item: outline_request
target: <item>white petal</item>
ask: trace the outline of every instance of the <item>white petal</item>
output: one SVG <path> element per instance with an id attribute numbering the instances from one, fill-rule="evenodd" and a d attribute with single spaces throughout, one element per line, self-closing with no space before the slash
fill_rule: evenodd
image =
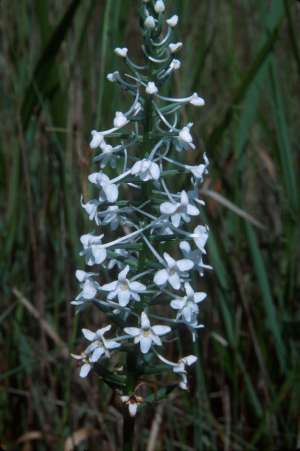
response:
<path id="1" fill-rule="evenodd" d="M 119 273 L 118 278 L 119 281 L 125 280 L 128 273 L 130 269 L 129 265 L 128 265 Z"/>
<path id="2" fill-rule="evenodd" d="M 169 276 L 168 280 L 170 284 L 175 290 L 179 290 L 181 285 L 180 277 L 179 277 L 178 273 L 174 273 Z"/>
<path id="3" fill-rule="evenodd" d="M 179 19 L 177 15 L 174 15 L 167 20 L 166 21 L 167 24 L 171 27 L 175 27 L 177 24 Z"/>
<path id="4" fill-rule="evenodd" d="M 146 286 L 139 282 L 135 281 L 131 282 L 129 282 L 129 286 L 130 290 L 137 292 L 144 292 L 142 291 L 146 290 Z"/>
<path id="5" fill-rule="evenodd" d="M 193 288 L 191 286 L 187 281 L 184 285 L 186 293 L 188 297 L 193 296 L 194 292 Z"/>
<path id="6" fill-rule="evenodd" d="M 115 349 L 120 347 L 121 345 L 121 344 L 113 340 L 107 340 L 106 344 L 106 348 L 109 349 Z"/>
<path id="7" fill-rule="evenodd" d="M 124 328 L 125 333 L 134 337 L 137 337 L 141 332 L 140 328 L 132 327 L 128 327 Z"/>
<path id="8" fill-rule="evenodd" d="M 172 329 L 168 326 L 162 325 L 154 325 L 156 326 L 152 326 L 152 329 L 155 334 L 159 336 L 164 335 L 170 332 L 171 330 Z"/>
<path id="9" fill-rule="evenodd" d="M 198 292 L 194 294 L 194 301 L 197 303 L 199 303 L 203 301 L 207 296 L 208 295 L 204 292 Z"/>
<path id="10" fill-rule="evenodd" d="M 192 269 L 194 265 L 193 261 L 188 259 L 182 259 L 177 261 L 177 267 L 178 267 L 180 271 L 188 271 Z"/>
<path id="11" fill-rule="evenodd" d="M 176 300 L 172 300 L 170 304 L 173 309 L 178 310 L 183 308 L 185 304 L 185 300 L 181 299 L 174 299 Z"/>
<path id="12" fill-rule="evenodd" d="M 160 212 L 163 214 L 171 215 L 172 214 L 176 211 L 178 204 L 174 204 L 169 202 L 165 202 L 160 205 Z"/>
<path id="13" fill-rule="evenodd" d="M 190 356 L 187 356 L 181 359 L 186 365 L 190 366 L 196 362 L 197 361 L 197 357 L 193 355 L 188 355 Z"/>
<path id="14" fill-rule="evenodd" d="M 189 202 L 188 196 L 186 192 L 187 191 L 182 191 L 181 194 L 181 204 L 187 205 Z"/>
<path id="15" fill-rule="evenodd" d="M 105 249 L 99 246 L 92 246 L 92 252 L 95 260 L 95 264 L 101 264 L 106 258 L 107 253 Z"/>
<path id="16" fill-rule="evenodd" d="M 80 370 L 80 376 L 81 378 L 85 378 L 89 373 L 92 367 L 90 364 L 86 363 L 84 364 L 83 364 Z"/>
<path id="17" fill-rule="evenodd" d="M 83 282 L 87 277 L 88 272 L 87 274 L 86 272 L 81 270 L 77 270 L 75 274 L 76 277 L 79 282 Z"/>
<path id="18" fill-rule="evenodd" d="M 200 212 L 198 208 L 190 204 L 187 207 L 187 214 L 191 216 L 196 216 L 200 214 Z"/>
<path id="19" fill-rule="evenodd" d="M 160 170 L 159 166 L 156 163 L 152 163 L 150 170 L 151 175 L 154 180 L 158 180 L 160 177 Z"/>
<path id="20" fill-rule="evenodd" d="M 86 299 L 90 299 L 94 298 L 97 292 L 96 287 L 95 289 L 95 284 L 94 282 L 90 280 L 86 280 L 83 287 L 83 297 Z"/>
<path id="21" fill-rule="evenodd" d="M 169 268 L 174 266 L 176 262 L 167 252 L 164 252 L 163 256 Z"/>
<path id="22" fill-rule="evenodd" d="M 118 292 L 118 300 L 120 305 L 124 307 L 127 306 L 130 300 L 130 294 L 129 290 L 125 290 L 119 289 Z"/>
<path id="23" fill-rule="evenodd" d="M 131 417 L 134 417 L 136 415 L 138 406 L 136 403 L 129 403 L 128 407 L 129 411 Z"/>
<path id="24" fill-rule="evenodd" d="M 141 317 L 141 325 L 142 329 L 146 329 L 150 328 L 150 321 L 146 313 L 144 312 L 142 312 Z"/>
<path id="25" fill-rule="evenodd" d="M 142 335 L 141 334 L 140 344 L 140 348 L 142 353 L 145 354 L 150 350 L 152 344 L 152 340 L 151 336 L 144 337 L 146 336 Z"/>
<path id="26" fill-rule="evenodd" d="M 157 271 L 154 277 L 154 283 L 159 286 L 161 286 L 163 285 L 167 282 L 168 278 L 168 273 L 166 269 L 162 269 L 162 270 Z"/>
<path id="27" fill-rule="evenodd" d="M 82 329 L 82 332 L 84 336 L 87 340 L 92 341 L 96 338 L 96 334 L 93 332 L 87 329 Z"/>
<path id="28" fill-rule="evenodd" d="M 107 291 L 112 291 L 116 290 L 118 283 L 117 281 L 113 281 L 113 282 L 106 284 L 104 284 L 101 288 L 102 290 Z"/>
<path id="29" fill-rule="evenodd" d="M 90 361 L 93 362 L 97 362 L 103 354 L 104 352 L 104 348 L 102 346 L 98 346 L 94 351 L 91 357 L 90 356 Z"/>
<path id="30" fill-rule="evenodd" d="M 181 214 L 178 213 L 171 216 L 171 221 L 174 227 L 178 228 L 180 224 L 181 220 Z"/>
<path id="31" fill-rule="evenodd" d="M 106 184 L 103 188 L 104 191 L 108 202 L 113 203 L 117 201 L 118 197 L 118 187 L 112 183 Z"/>

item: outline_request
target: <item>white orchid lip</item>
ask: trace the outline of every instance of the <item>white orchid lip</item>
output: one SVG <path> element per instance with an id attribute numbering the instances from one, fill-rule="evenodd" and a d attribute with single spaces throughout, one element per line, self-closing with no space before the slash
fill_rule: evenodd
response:
<path id="1" fill-rule="evenodd" d="M 113 123 L 114 127 L 118 129 L 123 127 L 129 123 L 129 122 L 126 116 L 121 112 L 116 112 L 115 117 Z"/>
<path id="2" fill-rule="evenodd" d="M 196 93 L 193 93 L 193 94 L 190 99 L 190 104 L 200 107 L 205 105 L 205 100 Z"/>
<path id="3" fill-rule="evenodd" d="M 174 71 L 179 70 L 181 66 L 181 62 L 177 59 L 173 59 L 170 64 L 169 68 Z"/>
<path id="4" fill-rule="evenodd" d="M 90 148 L 92 149 L 96 149 L 98 146 L 99 148 L 101 144 L 104 139 L 104 137 L 102 133 L 95 130 L 93 130 L 91 131 L 92 139 L 90 142 Z"/>

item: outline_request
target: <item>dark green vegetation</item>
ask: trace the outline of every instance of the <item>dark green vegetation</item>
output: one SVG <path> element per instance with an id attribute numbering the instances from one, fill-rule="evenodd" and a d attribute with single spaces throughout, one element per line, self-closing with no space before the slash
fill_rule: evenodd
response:
<path id="1" fill-rule="evenodd" d="M 201 110 L 189 108 L 185 114 L 194 121 L 200 149 L 207 150 L 211 163 L 210 175 L 204 187 L 207 221 L 210 225 L 209 261 L 216 270 L 203 282 L 210 295 L 201 315 L 206 326 L 196 346 L 200 362 L 192 378 L 192 396 L 177 391 L 160 407 L 144 413 L 139 417 L 137 438 L 141 449 L 153 438 L 155 446 L 147 450 L 243 451 L 294 448 L 300 445 L 300 414 L 299 211 L 299 93 L 300 79 L 299 6 L 295 0 L 174 0 L 180 17 L 179 38 L 184 42 L 183 67 L 174 82 L 174 93 L 181 95 L 196 91 L 207 99 L 207 107 Z M 1 290 L 0 331 L 0 441 L 9 450 L 117 450 L 121 434 L 121 406 L 108 387 L 94 377 L 80 382 L 73 362 L 68 357 L 68 351 L 81 352 L 82 340 L 78 341 L 80 321 L 92 329 L 101 323 L 101 317 L 94 317 L 92 310 L 76 320 L 70 302 L 76 293 L 74 270 L 82 263 L 78 256 L 80 234 L 91 229 L 80 208 L 80 193 L 88 194 L 87 176 L 92 156 L 88 146 L 90 128 L 109 128 L 115 110 L 125 108 L 124 100 L 104 76 L 117 65 L 112 49 L 117 45 L 125 45 L 138 57 L 138 23 L 135 11 L 138 0 L 2 0 L 0 7 L 1 46 L 0 229 L 0 282 Z M 158 435 L 154 435 L 162 414 L 163 420 Z M 191 157 L 197 162 L 201 152 Z"/>

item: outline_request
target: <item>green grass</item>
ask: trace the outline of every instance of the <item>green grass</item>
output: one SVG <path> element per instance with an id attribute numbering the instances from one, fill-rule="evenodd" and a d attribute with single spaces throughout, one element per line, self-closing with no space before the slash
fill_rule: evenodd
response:
<path id="1" fill-rule="evenodd" d="M 271 451 L 281 447 L 294 449 L 300 446 L 298 421 L 300 398 L 299 367 L 300 325 L 299 298 L 300 287 L 299 254 L 299 103 L 300 49 L 297 38 L 297 26 L 300 12 L 297 2 L 291 0 L 264 2 L 253 0 L 168 0 L 176 7 L 181 19 L 177 37 L 185 43 L 183 69 L 174 82 L 175 94 L 197 91 L 207 99 L 206 109 L 184 112 L 194 121 L 200 149 L 208 152 L 211 162 L 210 176 L 205 185 L 207 206 L 204 216 L 210 225 L 209 260 L 216 270 L 202 281 L 209 294 L 201 316 L 206 327 L 195 346 L 200 361 L 192 376 L 192 396 L 177 392 L 166 401 L 155 450 L 240 451 L 257 450 Z M 109 389 L 93 377 L 81 383 L 72 360 L 66 359 L 59 337 L 74 352 L 80 351 L 79 328 L 83 323 L 94 327 L 102 321 L 90 311 L 75 320 L 70 301 L 76 293 L 74 270 L 82 263 L 78 255 L 80 234 L 89 227 L 79 205 L 80 193 L 88 193 L 87 175 L 91 164 L 91 153 L 88 146 L 90 129 L 109 127 L 114 111 L 125 109 L 126 101 L 105 79 L 105 74 L 113 70 L 117 63 L 112 51 L 115 46 L 126 44 L 139 59 L 138 41 L 137 0 L 80 1 L 2 0 L 0 7 L 1 128 L 0 139 L 0 281 L 1 291 L 0 332 L 0 440 L 8 450 L 64 450 L 66 439 L 77 433 L 87 440 L 77 444 L 76 450 L 117 449 L 120 445 L 120 404 Z M 138 446 L 146 448 L 157 406 L 138 419 Z M 36 317 L 25 308 L 14 288 L 34 306 Z M 54 339 L 36 318 L 44 319 L 54 334 Z M 32 431 L 37 431 L 36 440 L 26 441 Z"/>

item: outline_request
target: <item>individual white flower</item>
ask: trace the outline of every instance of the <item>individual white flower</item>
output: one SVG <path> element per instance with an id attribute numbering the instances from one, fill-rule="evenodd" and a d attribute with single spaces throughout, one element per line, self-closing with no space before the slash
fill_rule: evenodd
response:
<path id="1" fill-rule="evenodd" d="M 115 205 L 111 206 L 109 206 L 105 215 L 103 219 L 103 225 L 110 225 L 112 231 L 114 231 L 119 227 L 121 218 L 120 217 L 119 211 L 119 207 Z"/>
<path id="2" fill-rule="evenodd" d="M 180 131 L 178 136 L 180 141 L 187 145 L 193 149 L 195 149 L 195 145 L 193 144 L 193 140 L 192 136 L 190 132 L 190 125 L 183 127 Z"/>
<path id="3" fill-rule="evenodd" d="M 95 149 L 99 147 L 102 142 L 104 138 L 102 133 L 95 130 L 93 130 L 91 131 L 92 139 L 90 142 L 90 147 L 91 149 Z"/>
<path id="4" fill-rule="evenodd" d="M 111 330 L 111 325 L 106 326 L 106 327 L 99 329 L 95 332 L 93 332 L 87 329 L 82 329 L 82 332 L 86 339 L 92 343 L 85 349 L 85 354 L 90 355 L 89 360 L 91 362 L 96 362 L 103 356 L 110 357 L 110 350 L 118 348 L 122 345 L 114 340 L 109 339 L 105 339 L 104 334 Z"/>
<path id="5" fill-rule="evenodd" d="M 117 112 L 115 113 L 115 117 L 113 123 L 113 124 L 115 128 L 121 128 L 128 124 L 129 122 L 126 116 L 121 112 Z"/>
<path id="6" fill-rule="evenodd" d="M 108 144 L 104 141 L 103 141 L 100 146 L 102 153 L 98 155 L 94 158 L 94 161 L 99 161 L 100 163 L 100 167 L 101 169 L 105 168 L 109 163 L 111 167 L 116 167 L 116 156 L 114 153 L 114 148 L 112 145 Z"/>
<path id="7" fill-rule="evenodd" d="M 123 58 L 126 58 L 128 53 L 128 49 L 126 47 L 122 48 L 118 48 L 120 47 L 114 49 L 115 54 Z"/>
<path id="8" fill-rule="evenodd" d="M 89 175 L 88 178 L 89 181 L 94 184 L 100 189 L 99 196 L 99 201 L 102 202 L 108 202 L 113 203 L 117 201 L 118 197 L 118 186 L 112 183 L 111 182 L 108 176 L 102 172 L 97 172 Z"/>
<path id="9" fill-rule="evenodd" d="M 173 16 L 166 20 L 166 23 L 172 28 L 177 26 L 179 18 L 178 15 L 173 15 Z"/>
<path id="10" fill-rule="evenodd" d="M 192 234 L 191 235 L 196 245 L 201 251 L 204 254 L 206 254 L 205 246 L 209 236 L 209 231 L 208 226 L 200 225 L 198 225 L 194 230 Z"/>
<path id="11" fill-rule="evenodd" d="M 159 354 L 157 354 L 160 360 L 168 365 L 172 367 L 173 372 L 181 377 L 181 381 L 180 381 L 179 385 L 181 389 L 186 390 L 188 389 L 187 378 L 187 372 L 186 367 L 192 365 L 197 361 L 197 357 L 193 355 L 190 355 L 182 358 L 176 363 L 169 361 Z"/>
<path id="12" fill-rule="evenodd" d="M 169 69 L 174 71 L 178 70 L 181 66 L 181 62 L 177 59 L 173 59 L 170 64 Z"/>
<path id="13" fill-rule="evenodd" d="M 84 249 L 80 253 L 80 255 L 84 255 L 86 260 L 86 264 L 90 266 L 103 263 L 106 258 L 107 253 L 105 248 L 102 247 L 102 239 L 104 235 L 96 236 L 92 234 L 86 234 L 81 236 L 80 240 L 82 244 Z"/>
<path id="14" fill-rule="evenodd" d="M 118 280 L 104 285 L 100 288 L 103 290 L 109 292 L 106 299 L 111 300 L 117 297 L 119 303 L 122 307 L 127 306 L 131 299 L 131 298 L 136 301 L 140 301 L 140 297 L 139 293 L 141 293 L 146 290 L 146 286 L 139 282 L 135 281 L 131 281 L 127 279 L 127 275 L 130 269 L 128 265 L 118 274 Z"/>
<path id="15" fill-rule="evenodd" d="M 154 162 L 150 160 L 144 159 L 136 162 L 131 169 L 131 173 L 134 175 L 139 177 L 142 181 L 157 180 L 160 178 L 160 169 L 158 165 Z"/>
<path id="16" fill-rule="evenodd" d="M 93 365 L 89 362 L 88 357 L 85 353 L 83 353 L 79 355 L 71 354 L 71 355 L 74 359 L 82 361 L 82 365 L 79 374 L 81 378 L 83 378 L 87 377 Z"/>
<path id="17" fill-rule="evenodd" d="M 158 89 L 154 82 L 150 82 L 152 81 L 148 82 L 147 86 L 146 87 L 146 93 L 150 95 L 154 95 L 158 93 Z"/>
<path id="18" fill-rule="evenodd" d="M 186 293 L 186 296 L 172 300 L 170 304 L 173 309 L 178 310 L 177 319 L 183 317 L 187 322 L 191 322 L 199 313 L 199 309 L 198 304 L 206 298 L 207 294 L 203 292 L 196 292 L 196 294 L 190 284 L 187 281 L 184 285 Z"/>
<path id="19" fill-rule="evenodd" d="M 201 250 L 197 248 L 194 250 L 192 250 L 190 243 L 186 241 L 181 241 L 179 245 L 180 248 L 185 258 L 187 258 L 193 261 L 194 263 L 195 268 L 198 270 L 201 277 L 204 275 L 204 270 L 212 270 L 213 268 L 209 265 L 204 264 L 203 259 L 203 252 L 199 251 Z"/>
<path id="20" fill-rule="evenodd" d="M 98 217 L 98 208 L 100 204 L 99 200 L 95 199 L 93 199 L 89 201 L 85 204 L 83 203 L 83 199 L 81 196 L 81 205 L 88 215 L 90 221 L 96 220 L 95 221 L 97 225 L 100 225 L 100 221 Z"/>
<path id="21" fill-rule="evenodd" d="M 134 344 L 140 343 L 140 349 L 143 354 L 148 353 L 150 349 L 153 344 L 160 346 L 162 345 L 162 340 L 161 342 L 160 336 L 164 335 L 170 332 L 171 330 L 170 326 L 159 325 L 151 326 L 149 319 L 146 313 L 142 311 L 141 318 L 141 328 L 132 327 L 128 327 L 124 328 L 125 333 L 134 337 Z"/>
<path id="22" fill-rule="evenodd" d="M 185 168 L 191 172 L 195 178 L 201 182 L 202 182 L 204 177 L 208 172 L 209 161 L 205 153 L 204 152 L 203 158 L 204 156 L 204 164 L 202 163 L 198 165 L 185 165 Z"/>
<path id="23" fill-rule="evenodd" d="M 84 271 L 80 270 L 77 270 L 75 274 L 77 279 L 80 283 L 81 290 L 82 290 L 77 296 L 74 301 L 70 302 L 74 305 L 80 305 L 84 303 L 85 301 L 93 299 L 96 296 L 97 292 L 100 288 L 100 287 L 99 283 L 92 278 L 92 277 L 97 274 L 93 273 L 88 273 Z"/>
<path id="24" fill-rule="evenodd" d="M 183 44 L 182 42 L 179 42 L 175 43 L 171 43 L 169 44 L 169 48 L 171 52 L 171 53 L 175 53 L 182 48 Z"/>
<path id="25" fill-rule="evenodd" d="M 154 17 L 150 15 L 149 17 L 148 15 L 144 22 L 145 27 L 149 29 L 154 29 L 156 25 Z"/>
<path id="26" fill-rule="evenodd" d="M 144 399 L 141 397 L 134 394 L 130 396 L 121 396 L 121 400 L 128 406 L 129 413 L 131 417 L 134 417 L 136 415 L 138 407 L 143 403 Z"/>
<path id="27" fill-rule="evenodd" d="M 195 106 L 204 106 L 205 104 L 205 100 L 196 93 L 193 93 L 190 100 L 190 104 L 194 105 Z"/>
<path id="28" fill-rule="evenodd" d="M 157 271 L 154 277 L 154 283 L 159 286 L 162 286 L 168 283 L 176 290 L 179 290 L 181 286 L 181 279 L 182 273 L 189 271 L 193 268 L 194 264 L 191 260 L 187 259 L 183 259 L 177 260 L 173 259 L 166 251 L 163 255 L 165 262 L 165 268 Z"/>
<path id="29" fill-rule="evenodd" d="M 163 0 L 157 0 L 154 6 L 155 12 L 159 14 L 159 13 L 163 13 L 165 10 L 165 5 Z"/>
<path id="30" fill-rule="evenodd" d="M 115 82 L 119 79 L 120 73 L 119 75 L 119 71 L 115 71 L 115 72 L 107 74 L 107 80 L 111 82 Z"/>
<path id="31" fill-rule="evenodd" d="M 160 206 L 160 210 L 162 214 L 165 214 L 171 216 L 171 221 L 174 227 L 178 228 L 182 220 L 188 224 L 191 220 L 190 216 L 196 216 L 200 213 L 199 209 L 190 203 L 186 191 L 181 191 L 180 202 L 176 203 L 172 202 L 163 202 Z"/>

